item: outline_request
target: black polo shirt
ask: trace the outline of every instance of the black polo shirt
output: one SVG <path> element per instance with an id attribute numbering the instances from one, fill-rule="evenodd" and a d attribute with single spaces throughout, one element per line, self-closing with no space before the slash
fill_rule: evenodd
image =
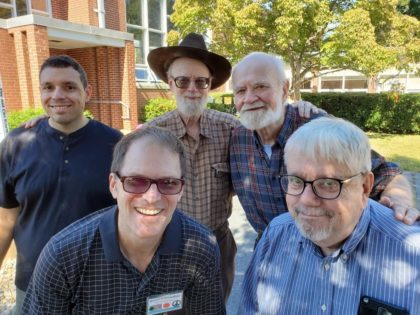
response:
<path id="1" fill-rule="evenodd" d="M 12 131 L 0 145 L 0 206 L 6 208 L 21 207 L 14 232 L 14 238 L 17 250 L 16 287 L 25 291 L 38 257 L 43 247 L 52 236 L 71 223 L 94 211 L 115 203 L 109 190 L 108 179 L 114 146 L 122 136 L 120 132 L 94 120 L 89 121 L 87 125 L 68 136 L 49 126 L 47 118 L 30 129 L 17 129 Z"/>
<path id="2" fill-rule="evenodd" d="M 22 314 L 145 314 L 152 313 L 150 305 L 147 311 L 147 300 L 151 297 L 177 293 L 183 296 L 183 308 L 187 314 L 206 315 L 215 315 L 226 314 L 220 276 L 220 255 L 216 239 L 207 228 L 179 211 L 175 211 L 172 219 L 165 231 L 162 241 L 144 274 L 136 269 L 121 253 L 118 241 L 117 224 L 118 207 L 114 206 L 109 209 L 101 210 L 74 223 L 53 237 L 43 250 L 28 288 Z"/>

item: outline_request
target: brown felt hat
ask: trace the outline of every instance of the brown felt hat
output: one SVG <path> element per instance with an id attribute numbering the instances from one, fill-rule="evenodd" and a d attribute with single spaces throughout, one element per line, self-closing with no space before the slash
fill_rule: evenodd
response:
<path id="1" fill-rule="evenodd" d="M 159 78 L 168 84 L 167 73 L 169 67 L 174 60 L 181 57 L 185 57 L 198 60 L 204 63 L 208 68 L 213 78 L 211 84 L 211 89 L 214 89 L 220 86 L 229 79 L 231 71 L 231 64 L 227 59 L 217 54 L 208 51 L 204 39 L 202 35 L 194 33 L 190 33 L 184 38 L 178 46 L 160 47 L 149 52 L 148 59 L 148 63 L 150 67 Z"/>

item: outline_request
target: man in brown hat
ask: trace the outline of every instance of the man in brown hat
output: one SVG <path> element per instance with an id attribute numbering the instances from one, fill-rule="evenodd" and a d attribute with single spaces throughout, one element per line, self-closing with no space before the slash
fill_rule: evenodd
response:
<path id="1" fill-rule="evenodd" d="M 155 125 L 169 129 L 180 139 L 186 148 L 187 158 L 187 164 L 186 181 L 183 195 L 178 205 L 184 212 L 197 219 L 211 229 L 215 235 L 221 252 L 222 278 L 225 300 L 229 295 L 232 287 L 234 276 L 234 259 L 236 252 L 236 245 L 228 224 L 228 219 L 231 214 L 233 190 L 229 172 L 229 144 L 232 129 L 240 125 L 239 121 L 232 115 L 205 108 L 209 91 L 218 87 L 227 81 L 230 76 L 231 66 L 228 60 L 221 56 L 208 51 L 205 44 L 203 36 L 191 33 L 177 46 L 161 47 L 151 51 L 148 57 L 149 66 L 162 80 L 168 84 L 176 99 L 177 109 L 146 124 Z"/>

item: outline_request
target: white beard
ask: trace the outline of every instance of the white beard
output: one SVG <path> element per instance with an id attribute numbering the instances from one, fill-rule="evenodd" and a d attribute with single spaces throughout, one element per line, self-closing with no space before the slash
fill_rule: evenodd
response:
<path id="1" fill-rule="evenodd" d="M 283 115 L 283 105 L 281 101 L 274 110 L 267 104 L 261 101 L 259 101 L 252 104 L 244 104 L 240 112 L 240 120 L 243 126 L 248 129 L 253 130 L 257 130 L 265 128 L 281 119 Z M 252 111 L 248 111 L 247 109 L 257 108 L 255 107 L 261 107 L 263 108 L 258 110 Z"/>
<path id="2" fill-rule="evenodd" d="M 306 222 L 306 224 L 300 221 L 298 213 L 295 217 L 295 223 L 298 229 L 302 236 L 310 240 L 315 243 L 323 241 L 331 237 L 333 233 L 333 228 L 332 219 L 334 221 L 333 214 L 321 208 L 315 209 L 317 208 L 309 208 L 299 207 L 295 209 L 296 212 L 317 213 L 326 215 L 330 217 L 330 223 L 326 226 L 322 227 L 311 225 Z"/>
<path id="3" fill-rule="evenodd" d="M 179 95 L 176 95 L 176 100 L 177 108 L 184 116 L 189 117 L 197 117 L 201 115 L 203 111 L 207 104 L 207 97 L 204 97 L 204 96 L 199 99 L 193 100 L 187 99 L 183 96 Z"/>

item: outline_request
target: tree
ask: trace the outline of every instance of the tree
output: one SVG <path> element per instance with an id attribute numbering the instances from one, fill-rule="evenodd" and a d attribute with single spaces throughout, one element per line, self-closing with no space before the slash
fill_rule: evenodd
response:
<path id="1" fill-rule="evenodd" d="M 185 0 L 176 0 L 171 18 L 178 30 L 170 32 L 168 39 L 174 43 L 191 31 L 205 33 L 210 30 L 212 35 L 211 50 L 225 56 L 234 63 L 251 51 L 262 51 L 279 55 L 290 65 L 292 74 L 291 88 L 293 99 L 300 99 L 300 88 L 305 80 L 305 75 L 310 72 L 316 73 L 327 67 L 354 69 L 373 77 L 386 67 L 398 61 L 401 66 L 416 56 L 416 43 L 413 39 L 413 27 L 418 26 L 411 17 L 404 16 L 396 10 L 397 0 L 279 0 L 275 1 L 261 0 L 215 0 L 211 1 Z M 346 41 L 340 43 L 340 36 L 345 36 Z M 408 23 L 411 30 L 406 31 Z M 407 33 L 400 37 L 400 32 Z M 363 28 L 357 27 L 358 22 Z"/>

